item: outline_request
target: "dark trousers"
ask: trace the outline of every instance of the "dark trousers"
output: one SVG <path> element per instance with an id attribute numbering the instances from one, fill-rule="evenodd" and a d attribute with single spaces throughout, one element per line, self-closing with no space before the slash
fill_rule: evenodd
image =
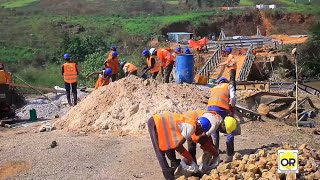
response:
<path id="1" fill-rule="evenodd" d="M 152 79 L 156 79 L 157 76 L 159 72 L 153 72 L 155 73 L 151 73 L 151 77 Z"/>
<path id="2" fill-rule="evenodd" d="M 233 69 L 229 71 L 230 80 L 229 78 L 229 80 L 231 85 L 233 85 L 236 91 L 236 70 Z"/>
<path id="3" fill-rule="evenodd" d="M 111 78 L 112 82 L 115 82 L 117 78 L 117 74 L 112 74 Z"/>
<path id="4" fill-rule="evenodd" d="M 168 66 L 164 68 L 164 83 L 169 83 L 170 75 L 172 71 L 174 65 L 174 61 L 172 61 Z"/>
<path id="5" fill-rule="evenodd" d="M 151 118 L 148 121 L 148 129 L 153 146 L 155 153 L 161 168 L 164 176 L 166 180 L 173 180 L 174 178 L 174 171 L 176 167 L 180 164 L 180 162 L 176 157 L 175 151 L 176 150 L 172 149 L 165 151 L 161 151 L 159 147 L 158 136 L 154 120 L 155 119 Z M 166 159 L 166 155 L 171 162 L 171 166 L 170 168 Z"/>
<path id="6" fill-rule="evenodd" d="M 65 87 L 67 95 L 67 100 L 70 105 L 71 103 L 71 95 L 70 97 L 71 90 L 72 88 L 73 97 L 74 101 L 74 105 L 77 105 L 77 82 L 73 83 L 66 83 L 65 81 Z"/>

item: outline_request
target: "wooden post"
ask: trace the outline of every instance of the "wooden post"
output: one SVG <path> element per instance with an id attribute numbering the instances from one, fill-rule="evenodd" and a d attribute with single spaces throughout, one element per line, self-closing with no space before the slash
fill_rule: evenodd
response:
<path id="1" fill-rule="evenodd" d="M 298 121 L 298 68 L 297 55 L 294 55 L 295 60 L 295 64 L 296 78 L 296 124 L 297 128 L 299 128 Z"/>

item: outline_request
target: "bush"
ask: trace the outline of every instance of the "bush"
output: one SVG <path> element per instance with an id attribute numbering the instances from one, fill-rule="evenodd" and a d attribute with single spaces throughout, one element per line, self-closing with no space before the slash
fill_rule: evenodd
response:
<path id="1" fill-rule="evenodd" d="M 302 74 L 303 74 L 308 77 L 314 77 L 320 74 L 320 24 L 318 24 L 312 29 L 311 33 L 312 32 L 311 36 L 306 44 L 304 44 L 301 48 L 300 55 L 299 59 L 301 59 L 299 63 L 302 69 Z"/>

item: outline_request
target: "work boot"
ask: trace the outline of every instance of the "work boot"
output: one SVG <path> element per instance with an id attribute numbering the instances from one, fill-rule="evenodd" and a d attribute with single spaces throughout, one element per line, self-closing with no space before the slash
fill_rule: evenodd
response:
<path id="1" fill-rule="evenodd" d="M 166 169 L 168 170 L 163 170 L 162 172 L 164 177 L 165 177 L 166 180 L 174 180 L 175 179 L 174 176 L 174 170 L 171 168 Z"/>

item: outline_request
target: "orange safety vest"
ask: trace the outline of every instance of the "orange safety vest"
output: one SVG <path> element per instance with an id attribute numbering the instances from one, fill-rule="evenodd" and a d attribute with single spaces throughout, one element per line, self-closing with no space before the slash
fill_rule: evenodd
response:
<path id="1" fill-rule="evenodd" d="M 118 74 L 119 68 L 120 68 L 120 64 L 117 57 L 114 59 L 111 58 L 113 57 L 109 58 L 108 58 L 105 63 L 105 66 L 112 69 L 112 73 L 113 75 Z"/>
<path id="2" fill-rule="evenodd" d="M 195 121 L 195 123 L 198 119 L 199 118 L 205 113 L 208 111 L 205 110 L 189 110 L 191 111 L 184 112 L 183 115 Z M 197 143 L 199 142 L 199 136 L 197 136 L 194 132 L 191 137 L 194 142 Z"/>
<path id="3" fill-rule="evenodd" d="M 77 82 L 77 78 L 76 63 L 72 62 L 68 63 L 66 63 L 63 65 L 64 69 L 64 75 L 63 73 L 64 79 L 64 81 L 67 83 L 73 83 Z"/>
<path id="4" fill-rule="evenodd" d="M 211 92 L 211 96 L 208 102 L 208 106 L 217 106 L 223 108 L 227 110 L 230 110 L 229 99 L 229 89 L 228 91 L 229 84 L 227 83 L 222 83 L 210 89 Z"/>
<path id="5" fill-rule="evenodd" d="M 160 71 L 160 67 L 156 59 L 155 58 L 155 63 L 154 67 L 149 71 L 152 73 L 159 72 Z M 147 59 L 147 63 L 148 67 L 151 67 L 151 59 L 155 57 L 151 56 L 148 58 Z"/>
<path id="6" fill-rule="evenodd" d="M 108 85 L 110 82 L 109 77 L 105 78 L 103 78 L 103 77 L 99 75 L 99 77 L 97 81 L 96 82 L 95 86 L 95 90 L 105 85 Z"/>
<path id="7" fill-rule="evenodd" d="M 171 149 L 175 149 L 180 141 L 183 139 L 181 132 L 178 127 L 180 123 L 186 123 L 191 124 L 196 130 L 196 123 L 195 121 L 184 116 L 176 113 L 165 112 L 163 113 L 154 115 L 153 118 L 155 122 L 156 130 L 157 130 L 159 146 L 160 150 L 165 151 Z"/>
<path id="8" fill-rule="evenodd" d="M 227 59 L 227 68 L 230 70 L 236 70 L 237 68 L 237 63 L 233 55 L 231 54 L 230 53 Z"/>
<path id="9" fill-rule="evenodd" d="M 157 56 L 158 58 L 161 62 L 161 67 L 167 67 L 171 62 L 175 60 L 175 58 L 170 52 L 170 47 L 169 50 L 165 48 L 160 48 L 162 49 L 158 49 L 157 52 Z"/>
<path id="10" fill-rule="evenodd" d="M 10 74 L 4 70 L 0 70 L 0 84 L 10 84 L 11 83 Z"/>
<path id="11" fill-rule="evenodd" d="M 130 63 L 126 63 L 124 66 L 125 69 L 127 69 L 128 73 L 131 73 L 138 70 L 136 66 Z"/>

